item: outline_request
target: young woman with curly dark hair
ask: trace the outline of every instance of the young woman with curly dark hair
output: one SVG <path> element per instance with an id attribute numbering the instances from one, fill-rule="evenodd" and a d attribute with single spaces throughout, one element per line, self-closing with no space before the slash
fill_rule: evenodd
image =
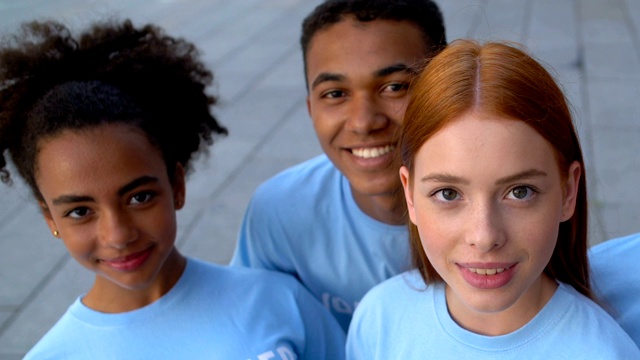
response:
<path id="1" fill-rule="evenodd" d="M 27 355 L 26 359 L 53 358 L 77 359 L 96 358 L 121 359 L 125 358 L 318 359 L 343 358 L 344 334 L 335 320 L 296 280 L 286 275 L 257 270 L 223 267 L 182 256 L 175 246 L 177 227 L 176 212 L 185 205 L 185 176 L 191 169 L 191 159 L 213 142 L 214 135 L 227 134 L 209 110 L 216 100 L 205 92 L 213 77 L 199 59 L 198 50 L 191 43 L 169 36 L 153 24 L 138 28 L 127 21 L 120 23 L 99 23 L 76 38 L 67 27 L 55 22 L 34 22 L 23 25 L 22 32 L 0 47 L 0 173 L 4 182 L 10 183 L 9 158 L 31 189 L 54 236 L 60 238 L 73 258 L 96 275 L 94 285 L 71 305 L 67 312 Z"/>

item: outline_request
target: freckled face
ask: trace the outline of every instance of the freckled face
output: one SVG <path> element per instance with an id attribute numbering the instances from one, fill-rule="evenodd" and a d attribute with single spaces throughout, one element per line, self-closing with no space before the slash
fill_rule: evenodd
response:
<path id="1" fill-rule="evenodd" d="M 485 327 L 492 323 L 486 319 L 508 319 L 513 328 L 501 328 L 506 331 L 515 330 L 531 319 L 553 294 L 557 284 L 542 273 L 551 257 L 556 244 L 560 223 L 573 215 L 577 185 L 581 170 L 577 162 L 572 164 L 567 179 L 562 179 L 551 145 L 532 128 L 522 121 L 481 117 L 470 114 L 452 122 L 425 142 L 415 158 L 415 171 L 410 185 L 408 169 L 402 167 L 401 174 L 411 220 L 417 226 L 424 250 L 430 262 L 446 283 L 447 302 L 451 315 L 463 326 L 481 333 L 492 333 Z"/>
<path id="2" fill-rule="evenodd" d="M 183 173 L 179 170 L 175 187 L 169 180 L 166 167 L 159 150 L 152 146 L 140 130 L 121 124 L 108 124 L 80 131 L 66 130 L 52 138 L 41 141 L 37 158 L 36 181 L 44 200 L 45 218 L 50 228 L 58 231 L 71 256 L 82 265 L 97 275 L 96 284 L 124 289 L 145 289 L 172 277 L 179 257 L 174 247 L 176 232 L 176 202 L 181 206 L 184 195 Z"/>
<path id="3" fill-rule="evenodd" d="M 363 23 L 347 19 L 317 33 L 313 38 L 306 56 L 307 70 L 307 80 L 309 85 L 308 108 L 321 146 L 331 161 L 349 180 L 356 200 L 362 208 L 368 196 L 387 195 L 399 189 L 397 169 L 392 163 L 400 125 L 402 121 L 408 100 L 407 86 L 414 74 L 407 69 L 429 54 L 419 27 L 407 22 L 380 20 Z M 363 211 L 372 213 L 364 206 Z"/>

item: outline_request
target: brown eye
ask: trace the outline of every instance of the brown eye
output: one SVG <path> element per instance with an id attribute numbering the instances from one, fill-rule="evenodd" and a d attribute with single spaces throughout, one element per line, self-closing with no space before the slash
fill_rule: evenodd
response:
<path id="1" fill-rule="evenodd" d="M 148 202 L 154 198 L 155 194 L 151 192 L 141 192 L 132 196 L 130 202 L 132 204 L 143 204 Z"/>

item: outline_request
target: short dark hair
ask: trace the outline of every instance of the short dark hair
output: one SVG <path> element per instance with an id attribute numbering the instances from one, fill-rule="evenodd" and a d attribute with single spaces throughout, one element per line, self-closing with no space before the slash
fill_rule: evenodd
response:
<path id="1" fill-rule="evenodd" d="M 118 23 L 113 21 L 95 24 L 75 38 L 67 27 L 55 21 L 24 23 L 19 33 L 5 41 L 0 48 L 0 176 L 4 182 L 11 182 L 4 153 L 8 152 L 19 173 L 26 181 L 37 199 L 42 199 L 35 181 L 37 148 L 39 139 L 54 136 L 65 129 L 83 129 L 108 123 L 122 123 L 140 128 L 147 136 L 151 144 L 159 149 L 164 159 L 170 179 L 174 178 L 176 166 L 179 162 L 188 172 L 191 156 L 207 149 L 202 144 L 212 144 L 214 134 L 226 134 L 226 129 L 219 124 L 209 109 L 217 100 L 205 91 L 212 81 L 213 75 L 199 59 L 199 54 L 194 45 L 184 40 L 168 36 L 159 27 L 148 25 L 137 28 L 128 20 Z"/>
<path id="2" fill-rule="evenodd" d="M 306 75 L 306 57 L 310 42 L 317 32 L 339 22 L 343 21 L 346 17 L 351 16 L 362 22 L 367 22 L 377 20 L 390 20 L 411 22 L 420 28 L 423 34 L 426 47 L 436 54 L 447 45 L 444 22 L 441 12 L 437 4 L 430 0 L 326 0 L 315 8 L 303 21 L 300 42 L 302 49 Z"/>

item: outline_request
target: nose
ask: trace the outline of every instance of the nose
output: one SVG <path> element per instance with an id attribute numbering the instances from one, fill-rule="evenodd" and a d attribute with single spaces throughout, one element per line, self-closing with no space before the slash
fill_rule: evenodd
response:
<path id="1" fill-rule="evenodd" d="M 347 130 L 360 134 L 367 134 L 376 130 L 385 128 L 388 124 L 390 120 L 384 112 L 383 107 L 382 100 L 378 99 L 374 96 L 369 94 L 358 94 L 353 96 L 347 121 L 345 126 Z"/>
<path id="2" fill-rule="evenodd" d="M 474 206 L 469 219 L 466 240 L 467 244 L 472 246 L 483 252 L 488 252 L 501 247 L 506 242 L 506 235 L 504 230 L 501 216 L 497 206 L 488 201 Z"/>
<path id="3" fill-rule="evenodd" d="M 125 249 L 129 244 L 137 239 L 138 232 L 129 214 L 122 211 L 115 210 L 103 213 L 99 220 L 99 237 L 104 245 L 118 249 Z"/>

